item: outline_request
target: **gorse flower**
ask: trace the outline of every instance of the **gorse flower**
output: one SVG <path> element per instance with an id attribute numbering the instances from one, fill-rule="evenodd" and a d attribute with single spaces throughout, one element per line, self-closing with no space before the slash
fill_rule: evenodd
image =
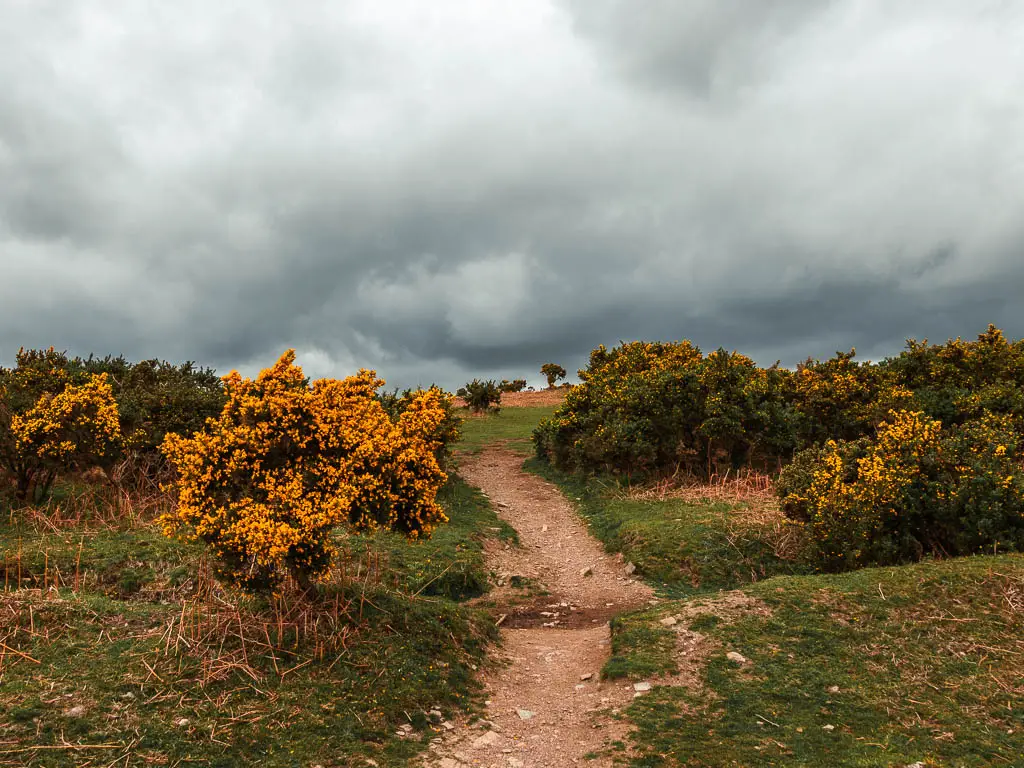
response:
<path id="1" fill-rule="evenodd" d="M 208 543 L 219 557 L 221 573 L 249 589 L 269 588 L 289 574 L 304 584 L 323 576 L 331 564 L 330 532 L 340 524 L 357 531 L 385 528 L 413 537 L 427 536 L 446 519 L 435 497 L 446 476 L 438 464 L 439 430 L 447 415 L 445 394 L 435 389 L 412 393 L 403 413 L 393 421 L 375 395 L 384 382 L 366 369 L 344 380 L 321 379 L 309 385 L 291 350 L 252 381 L 234 372 L 223 378 L 228 399 L 219 418 L 209 420 L 206 429 L 190 437 L 168 435 L 162 450 L 177 470 L 177 507 L 160 519 L 166 534 Z"/>

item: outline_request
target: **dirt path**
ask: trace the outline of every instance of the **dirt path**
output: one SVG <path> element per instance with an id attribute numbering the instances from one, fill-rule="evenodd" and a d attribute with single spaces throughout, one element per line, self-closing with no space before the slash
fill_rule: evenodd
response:
<path id="1" fill-rule="evenodd" d="M 654 601 L 650 588 L 630 577 L 620 559 L 606 554 L 556 487 L 521 470 L 522 458 L 499 447 L 463 460 L 460 474 L 490 497 L 499 515 L 516 528 L 522 545 L 489 552 L 489 566 L 498 575 L 498 586 L 489 597 L 510 604 L 502 624 L 502 656 L 506 662 L 484 676 L 488 699 L 487 721 L 472 725 L 458 724 L 433 746 L 426 764 L 446 768 L 489 766 L 504 768 L 537 768 L 584 764 L 597 767 L 612 765 L 610 757 L 586 761 L 583 756 L 604 750 L 609 742 L 623 737 L 627 727 L 613 717 L 614 711 L 629 704 L 634 695 L 632 685 L 599 681 L 599 672 L 610 652 L 609 619 L 619 612 Z M 546 594 L 519 606 L 511 603 L 513 577 L 532 579 Z"/>

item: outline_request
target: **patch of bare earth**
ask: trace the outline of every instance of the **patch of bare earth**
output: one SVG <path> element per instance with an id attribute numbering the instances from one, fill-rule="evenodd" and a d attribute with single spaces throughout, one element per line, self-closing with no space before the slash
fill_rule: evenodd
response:
<path id="1" fill-rule="evenodd" d="M 521 470 L 522 457 L 496 447 L 464 459 L 460 474 L 487 494 L 501 516 L 517 529 L 522 546 L 495 549 L 489 553 L 489 563 L 498 585 L 490 596 L 502 606 L 502 659 L 484 674 L 488 703 L 484 722 L 456 724 L 433 743 L 424 763 L 445 768 L 496 766 L 503 768 L 540 768 L 584 764 L 597 767 L 613 765 L 609 755 L 585 759 L 624 737 L 629 727 L 613 715 L 633 699 L 632 685 L 601 681 L 598 675 L 610 652 L 609 619 L 617 613 L 655 602 L 651 588 L 627 575 L 620 558 L 605 553 L 561 493 L 552 485 Z M 511 584 L 518 578 L 534 582 L 545 594 L 524 604 L 515 604 Z"/>
<path id="2" fill-rule="evenodd" d="M 689 628 L 690 623 L 697 618 L 712 614 L 724 625 L 750 615 L 771 616 L 771 611 L 765 603 L 738 590 L 734 590 L 711 597 L 693 599 L 661 622 L 676 632 L 676 659 L 678 671 L 673 675 L 658 680 L 658 685 L 683 686 L 695 691 L 703 688 L 703 670 L 707 659 L 712 653 L 721 649 L 706 636 Z M 736 649 L 728 649 L 730 661 L 746 667 L 747 661 Z"/>
<path id="3" fill-rule="evenodd" d="M 529 391 L 502 393 L 500 403 L 500 407 L 538 407 L 554 405 L 561 405 L 569 388 L 563 387 L 558 387 L 553 389 L 546 389 L 534 391 Z M 462 398 L 456 397 L 454 403 L 456 407 L 466 407 L 466 403 Z"/>

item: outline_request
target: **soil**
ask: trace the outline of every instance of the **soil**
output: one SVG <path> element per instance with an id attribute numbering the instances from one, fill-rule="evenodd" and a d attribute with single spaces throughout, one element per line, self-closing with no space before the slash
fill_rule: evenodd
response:
<path id="1" fill-rule="evenodd" d="M 432 745 L 425 764 L 445 768 L 492 766 L 504 768 L 538 768 L 584 764 L 597 767 L 612 766 L 611 755 L 601 753 L 627 733 L 628 726 L 615 715 L 635 697 L 630 683 L 601 681 L 599 672 L 610 654 L 609 619 L 620 612 L 656 602 L 650 587 L 628 576 L 622 558 L 607 554 L 589 533 L 572 506 L 554 486 L 521 470 L 522 458 L 502 448 L 493 447 L 463 459 L 460 474 L 487 494 L 499 515 L 516 528 L 522 545 L 495 548 L 487 554 L 496 585 L 488 599 L 497 601 L 502 638 L 499 661 L 483 674 L 488 703 L 484 722 L 457 723 Z M 534 588 L 534 595 L 523 602 L 521 586 L 524 582 Z"/>

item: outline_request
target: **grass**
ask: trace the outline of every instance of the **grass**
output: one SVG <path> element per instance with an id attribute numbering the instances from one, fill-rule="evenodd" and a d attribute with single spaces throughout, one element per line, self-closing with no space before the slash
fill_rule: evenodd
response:
<path id="1" fill-rule="evenodd" d="M 466 453 L 477 453 L 488 445 L 501 444 L 508 449 L 524 455 L 530 455 L 533 451 L 531 439 L 532 432 L 541 419 L 549 417 L 557 406 L 512 407 L 503 408 L 496 414 L 488 414 L 479 416 L 471 415 L 466 408 L 460 414 L 464 419 L 462 430 L 462 437 L 458 445 L 458 451 Z"/>
<path id="2" fill-rule="evenodd" d="M 701 635 L 697 657 L 703 656 L 697 684 L 686 687 L 657 686 L 632 706 L 627 715 L 635 725 L 633 766 L 823 766 L 902 766 L 920 762 L 927 766 L 1017 766 L 1024 751 L 1024 556 L 989 556 L 860 571 L 836 576 L 777 577 L 743 589 L 768 610 L 719 619 L 713 606 L 705 613 L 693 613 L 690 600 L 670 603 L 623 621 L 615 637 L 618 665 L 638 677 L 672 667 L 663 637 L 658 653 L 644 632 L 666 632 L 657 619 L 676 611 L 691 612 L 678 626 Z M 728 651 L 740 652 L 749 662 L 740 665 L 725 658 Z"/>
<path id="3" fill-rule="evenodd" d="M 201 550 L 164 539 L 149 524 L 123 529 L 83 525 L 73 530 L 42 530 L 11 515 L 0 529 L 0 557 L 7 585 L 0 602 L 0 766 L 143 765 L 206 766 L 361 766 L 370 757 L 382 766 L 410 765 L 432 733 L 426 723 L 435 706 L 446 715 L 470 709 L 477 690 L 473 675 L 494 635 L 493 620 L 461 601 L 486 590 L 482 541 L 515 536 L 477 491 L 454 478 L 440 495 L 451 522 L 427 542 L 410 543 L 395 534 L 340 540 L 348 574 L 325 588 L 328 599 L 318 608 L 278 604 L 274 607 L 215 588 L 205 574 Z M 398 738 L 395 730 L 404 723 L 414 727 L 413 738 Z"/>

